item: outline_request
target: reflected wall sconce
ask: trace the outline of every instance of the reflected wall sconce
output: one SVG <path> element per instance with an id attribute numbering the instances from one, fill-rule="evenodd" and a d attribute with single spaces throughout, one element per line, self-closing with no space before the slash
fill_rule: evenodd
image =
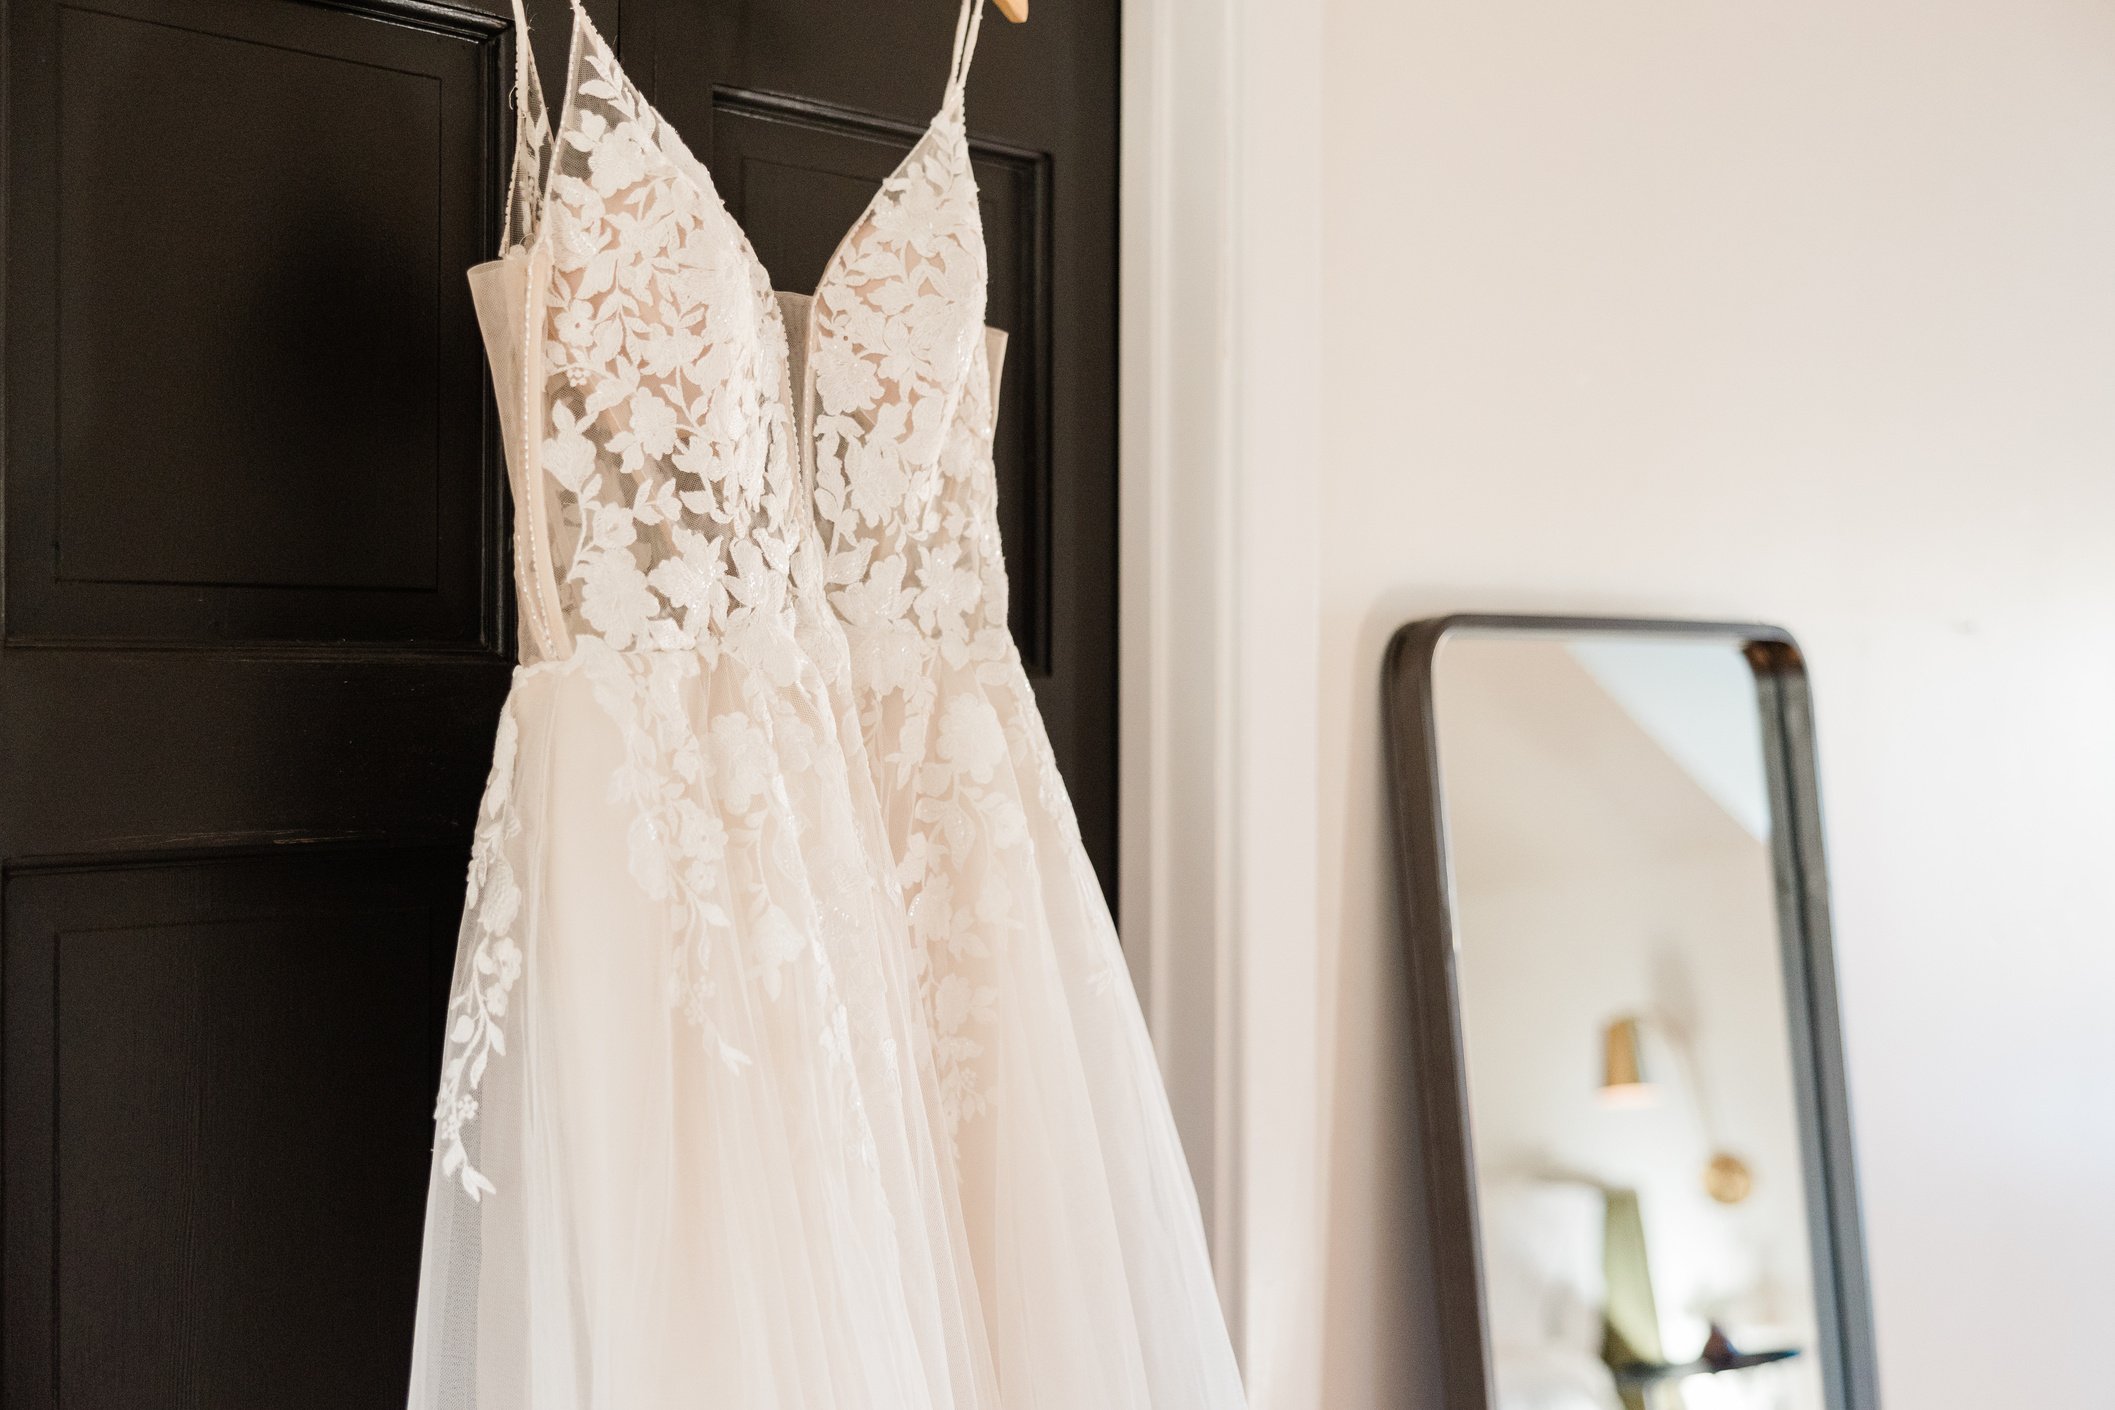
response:
<path id="1" fill-rule="evenodd" d="M 1647 1077 L 1643 1059 L 1639 1020 L 1633 1016 L 1623 1016 L 1608 1024 L 1604 1031 L 1602 1080 L 1598 1092 L 1599 1100 L 1609 1107 L 1627 1107 L 1649 1105 L 1658 1101 L 1659 1092 Z"/>
<path id="2" fill-rule="evenodd" d="M 1612 1108 L 1636 1108 L 1657 1104 L 1661 1090 L 1647 1065 L 1643 1040 L 1644 1020 L 1633 1013 L 1614 1018 L 1603 1030 L 1601 1076 L 1597 1096 L 1602 1105 Z M 1667 1024 L 1653 1025 L 1687 1071 L 1689 1088 L 1697 1115 L 1713 1151 L 1705 1167 L 1702 1182 L 1708 1195 L 1719 1203 L 1731 1205 L 1745 1201 L 1754 1190 L 1753 1172 L 1746 1162 L 1721 1146 L 1708 1110 L 1694 1059 Z"/>

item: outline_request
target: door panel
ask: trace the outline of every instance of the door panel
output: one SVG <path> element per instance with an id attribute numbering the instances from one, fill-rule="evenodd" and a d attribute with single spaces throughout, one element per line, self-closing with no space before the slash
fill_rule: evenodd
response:
<path id="1" fill-rule="evenodd" d="M 455 937 L 462 873 L 453 849 L 386 848 L 325 855 L 104 860 L 92 866 L 18 872 L 7 887 L 7 973 L 10 1256 L 51 1275 L 8 1278 L 8 1318 L 20 1349 L 34 1327 L 42 1356 L 10 1359 L 9 1402 L 107 1407 L 385 1405 L 403 1397 L 419 1252 L 442 991 Z"/>
<path id="2" fill-rule="evenodd" d="M 501 139 L 504 33 L 489 19 L 408 24 L 316 5 L 229 0 L 100 0 L 95 9 L 32 0 L 15 8 L 11 77 L 17 86 L 9 286 L 8 640 L 354 641 L 491 651 L 499 644 L 503 578 L 483 550 L 501 516 L 503 485 L 483 414 L 482 361 L 463 271 L 493 244 L 493 153 Z"/>
<path id="3" fill-rule="evenodd" d="M 400 1405 L 406 1380 L 445 977 L 459 913 L 468 834 L 511 664 L 503 474 L 464 271 L 497 240 L 510 63 L 504 0 L 480 11 L 390 0 L 336 6 L 285 0 L 16 0 L 8 7 L 4 593 L 0 605 L 0 1130 L 4 1130 L 5 1334 L 0 1403 L 16 1407 Z"/>

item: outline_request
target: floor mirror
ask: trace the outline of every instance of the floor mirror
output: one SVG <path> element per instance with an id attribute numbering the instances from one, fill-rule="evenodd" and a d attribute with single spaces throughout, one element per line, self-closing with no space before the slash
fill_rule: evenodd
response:
<path id="1" fill-rule="evenodd" d="M 1481 615 L 1413 622 L 1395 636 L 1384 679 L 1423 1133 L 1449 1410 L 1876 1410 L 1878 1399 L 1830 926 L 1809 687 L 1799 647 L 1785 631 L 1761 625 Z"/>

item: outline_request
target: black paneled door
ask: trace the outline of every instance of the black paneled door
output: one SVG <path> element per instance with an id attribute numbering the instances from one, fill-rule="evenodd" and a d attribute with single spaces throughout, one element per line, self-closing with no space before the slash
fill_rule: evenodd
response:
<path id="1" fill-rule="evenodd" d="M 443 999 L 472 817 L 512 656 L 504 479 L 464 271 L 496 241 L 509 137 L 507 0 L 10 0 L 6 8 L 5 454 L 0 529 L 0 1165 L 5 1282 L 0 1407 L 388 1407 L 403 1397 Z M 1114 492 L 1115 0 L 1041 0 L 1027 28 L 988 15 L 968 107 L 994 263 L 992 321 L 1010 331 L 1000 451 L 1014 618 L 1097 864 L 1114 883 Z M 590 0 L 629 68 L 714 171 L 780 287 L 810 288 L 838 238 L 940 100 L 955 0 Z M 563 60 L 564 0 L 531 0 L 540 60 L 554 86 Z"/>

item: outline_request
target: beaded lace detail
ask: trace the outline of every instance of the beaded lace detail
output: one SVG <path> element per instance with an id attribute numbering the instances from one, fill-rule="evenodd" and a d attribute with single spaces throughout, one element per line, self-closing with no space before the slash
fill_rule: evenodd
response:
<path id="1" fill-rule="evenodd" d="M 583 18 L 571 103 L 550 160 L 538 237 L 551 251 L 541 369 L 546 417 L 539 461 L 556 492 L 551 534 L 559 601 L 575 633 L 597 635 L 614 648 L 697 649 L 709 660 L 757 618 L 783 615 L 799 527 L 783 323 L 765 271 L 694 158 L 627 79 L 607 46 Z"/>
<path id="2" fill-rule="evenodd" d="M 999 993 L 994 960 L 1019 924 L 1018 898 L 992 860 L 1001 856 L 1032 868 L 1017 778 L 1031 779 L 1043 808 L 1076 838 L 1076 825 L 1007 625 L 1008 593 L 1000 546 L 993 458 L 994 370 L 986 352 L 987 256 L 963 115 L 963 85 L 982 13 L 979 5 L 964 13 L 944 108 L 832 261 L 814 305 L 811 334 L 814 374 L 807 402 L 829 594 L 848 635 L 862 726 L 893 827 L 946 1118 L 951 1132 L 990 1109 Z"/>

